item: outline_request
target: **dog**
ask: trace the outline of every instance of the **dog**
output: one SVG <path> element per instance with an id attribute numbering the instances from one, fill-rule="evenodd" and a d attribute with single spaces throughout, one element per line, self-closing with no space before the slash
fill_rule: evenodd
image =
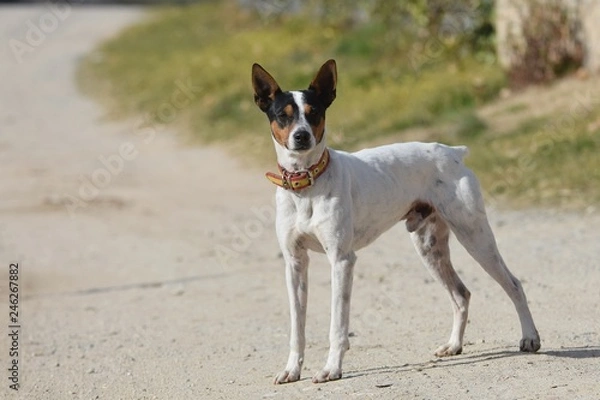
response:
<path id="1" fill-rule="evenodd" d="M 436 143 L 399 143 L 349 153 L 328 148 L 326 144 L 325 113 L 336 97 L 337 69 L 335 60 L 328 60 L 322 66 L 306 90 L 283 91 L 272 76 L 258 64 L 252 65 L 252 80 L 255 104 L 268 116 L 280 174 L 268 172 L 266 177 L 276 185 L 276 233 L 283 256 L 291 319 L 290 351 L 286 368 L 275 377 L 275 384 L 299 381 L 304 360 L 307 295 L 308 250 L 325 253 L 331 265 L 331 302 L 330 347 L 325 367 L 312 378 L 315 383 L 337 380 L 342 377 L 342 360 L 349 347 L 349 312 L 356 251 L 366 246 L 399 221 L 404 220 L 418 254 L 429 271 L 449 293 L 453 310 L 453 325 L 449 340 L 434 352 L 438 358 L 462 353 L 464 331 L 467 321 L 470 293 L 453 268 L 449 254 L 449 236 L 452 231 L 459 241 L 488 274 L 497 281 L 514 303 L 522 327 L 521 352 L 536 352 L 540 347 L 540 338 L 531 315 L 521 283 L 508 269 L 501 256 L 487 218 L 479 183 L 475 175 L 462 163 L 469 150 L 463 146 L 452 147 Z"/>

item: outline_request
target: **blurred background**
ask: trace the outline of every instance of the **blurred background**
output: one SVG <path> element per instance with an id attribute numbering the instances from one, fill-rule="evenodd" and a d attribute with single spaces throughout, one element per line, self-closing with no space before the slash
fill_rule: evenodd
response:
<path id="1" fill-rule="evenodd" d="M 127 30 L 86 58 L 80 70 L 80 85 L 87 93 L 102 98 L 115 116 L 155 110 L 178 80 L 191 80 L 199 92 L 186 112 L 178 115 L 176 123 L 203 142 L 225 141 L 251 158 L 272 161 L 272 151 L 262 115 L 253 105 L 249 73 L 252 62 L 258 62 L 273 74 L 284 89 L 304 88 L 322 62 L 331 57 L 338 61 L 339 75 L 338 99 L 328 114 L 329 142 L 335 147 L 351 150 L 370 145 L 409 140 L 434 140 L 452 144 L 465 143 L 474 148 L 469 163 L 479 173 L 492 198 L 509 198 L 517 205 L 566 205 L 580 208 L 600 200 L 600 190 L 588 182 L 600 180 L 599 142 L 600 128 L 597 73 L 600 65 L 599 3 L 594 1 L 561 0 L 533 0 L 522 2 L 508 0 L 316 1 L 278 0 L 243 0 L 167 3 L 157 6 L 145 23 Z M 166 119 L 155 113 L 154 120 Z"/>
<path id="2" fill-rule="evenodd" d="M 106 2 L 53 0 L 34 3 L 16 1 L 0 4 L 0 183 L 0 264 L 19 263 L 23 330 L 21 338 L 23 399 L 103 398 L 339 398 L 344 392 L 379 398 L 446 398 L 449 390 L 470 398 L 529 398 L 597 398 L 599 258 L 597 253 L 600 193 L 600 147 L 599 2 L 555 0 L 258 1 Z M 305 89 L 324 60 L 336 58 L 339 76 L 336 100 L 327 113 L 327 140 L 333 148 L 352 150 L 387 143 L 416 140 L 468 145 L 472 151 L 466 161 L 481 179 L 491 223 L 508 263 L 524 284 L 544 341 L 545 354 L 515 358 L 518 327 L 511 302 L 458 245 L 451 249 L 459 272 L 475 295 L 467 337 L 470 353 L 453 361 L 431 364 L 429 354 L 450 324 L 444 292 L 421 267 L 402 223 L 362 253 L 355 280 L 353 352 L 346 364 L 356 379 L 321 388 L 309 383 L 275 389 L 270 383 L 287 349 L 288 322 L 281 259 L 274 230 L 273 187 L 262 174 L 276 167 L 268 123 L 253 101 L 250 66 L 256 61 L 273 74 L 283 89 Z M 326 258 L 315 256 L 311 277 L 306 377 L 320 366 L 326 348 L 330 274 Z M 0 307 L 7 311 L 8 274 L 0 272 Z M 0 349 L 9 349 L 9 336 L 1 335 Z"/>
<path id="3" fill-rule="evenodd" d="M 598 72 L 600 68 L 600 2 L 589 0 L 466 0 L 354 1 L 336 0 L 314 1 L 286 0 L 152 1 L 53 2 L 45 6 L 100 4 L 147 4 L 149 11 L 145 20 L 101 45 L 80 62 L 77 84 L 84 93 L 101 101 L 113 119 L 145 114 L 155 123 L 174 125 L 202 143 L 225 143 L 239 155 L 271 165 L 274 156 L 263 116 L 253 104 L 250 80 L 250 66 L 257 61 L 273 74 L 284 89 L 305 88 L 320 65 L 329 58 L 337 59 L 339 72 L 338 98 L 328 114 L 328 139 L 331 146 L 348 150 L 397 141 L 417 140 L 469 145 L 472 149 L 468 163 L 480 175 L 489 197 L 517 206 L 542 205 L 583 209 L 600 202 L 600 185 L 589 184 L 600 180 L 600 108 Z M 173 115 L 159 109 L 178 83 L 194 87 L 189 106 Z"/>

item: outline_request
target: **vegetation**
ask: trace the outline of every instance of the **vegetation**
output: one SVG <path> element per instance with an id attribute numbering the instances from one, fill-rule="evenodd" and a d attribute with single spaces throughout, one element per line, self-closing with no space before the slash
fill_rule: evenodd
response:
<path id="1" fill-rule="evenodd" d="M 506 83 L 506 75 L 496 64 L 493 52 L 493 30 L 490 26 L 491 1 L 482 1 L 477 9 L 469 9 L 470 1 L 452 2 L 462 6 L 453 15 L 469 12 L 474 23 L 465 28 L 460 25 L 444 25 L 438 14 L 443 0 L 428 0 L 405 2 L 359 1 L 348 11 L 339 0 L 313 4 L 303 12 L 243 9 L 230 2 L 206 2 L 196 5 L 156 9 L 144 23 L 125 30 L 120 36 L 105 43 L 82 62 L 78 81 L 83 90 L 105 102 L 112 117 L 146 114 L 157 124 L 175 123 L 204 143 L 225 142 L 232 147 L 252 151 L 252 157 L 273 162 L 272 149 L 265 117 L 253 104 L 249 69 L 257 61 L 274 75 L 283 89 L 305 87 L 325 59 L 336 58 L 339 70 L 338 97 L 328 113 L 328 139 L 334 147 L 352 150 L 369 145 L 402 140 L 435 140 L 451 144 L 466 143 L 472 148 L 468 163 L 475 169 L 491 196 L 511 199 L 516 204 L 554 205 L 573 202 L 582 193 L 594 202 L 600 201 L 600 189 L 585 184 L 587 178 L 598 179 L 599 163 L 593 155 L 600 148 L 599 129 L 588 132 L 587 128 L 597 115 L 590 112 L 579 116 L 566 132 L 551 133 L 543 123 L 523 124 L 512 132 L 498 134 L 478 112 L 479 107 L 495 99 Z M 507 112 L 521 112 L 527 109 L 527 104 L 516 103 Z M 509 180 L 507 171 L 514 170 L 516 162 L 523 171 Z M 369 3 L 369 19 L 360 18 Z M 554 145 L 544 147 L 531 142 L 545 141 Z M 574 167 L 584 162 L 585 168 Z M 405 7 L 392 10 L 385 7 Z"/>
<path id="2" fill-rule="evenodd" d="M 589 123 L 591 118 L 573 118 L 568 112 L 551 118 L 535 119 L 522 124 L 515 130 L 506 134 L 492 136 L 483 134 L 470 141 L 471 155 L 468 160 L 472 168 L 479 173 L 488 201 L 504 202 L 509 198 L 513 205 L 526 206 L 534 205 L 555 206 L 572 209 L 591 209 L 600 203 L 600 192 L 597 184 L 600 180 L 600 163 L 598 155 L 600 148 L 600 123 Z M 596 111 L 593 115 L 596 121 L 600 121 L 600 113 Z"/>
<path id="3" fill-rule="evenodd" d="M 563 75 L 579 68 L 583 65 L 584 53 L 581 37 L 581 27 L 574 10 L 570 10 L 564 1 L 558 0 L 531 0 L 527 2 L 522 2 L 519 7 L 521 21 L 529 21 L 523 25 L 522 34 L 522 39 L 512 37 L 512 43 L 514 60 L 509 72 L 510 82 L 515 87 L 524 86 L 534 83 L 550 82 Z"/>

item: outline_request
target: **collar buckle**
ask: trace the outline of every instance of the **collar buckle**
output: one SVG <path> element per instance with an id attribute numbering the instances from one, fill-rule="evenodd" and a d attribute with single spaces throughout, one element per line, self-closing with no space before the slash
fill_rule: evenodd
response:
<path id="1" fill-rule="evenodd" d="M 308 179 L 308 187 L 310 187 L 314 185 L 315 179 L 314 174 L 312 169 L 310 169 L 306 171 Z"/>
<path id="2" fill-rule="evenodd" d="M 288 171 L 279 165 L 280 175 L 274 174 L 269 172 L 265 175 L 272 183 L 287 190 L 298 191 L 313 186 L 317 178 L 324 173 L 329 163 L 330 156 L 328 149 L 325 149 L 318 163 L 303 171 L 293 172 Z"/>

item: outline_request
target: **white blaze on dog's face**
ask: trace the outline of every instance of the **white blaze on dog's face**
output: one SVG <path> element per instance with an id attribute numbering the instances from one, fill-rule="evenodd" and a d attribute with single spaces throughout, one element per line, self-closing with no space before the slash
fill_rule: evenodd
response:
<path id="1" fill-rule="evenodd" d="M 254 97 L 256 103 L 262 111 L 266 113 L 269 119 L 272 133 L 274 140 L 286 149 L 297 152 L 307 151 L 315 147 L 324 138 L 325 124 L 325 112 L 336 96 L 336 68 L 334 60 L 329 60 L 321 68 L 307 90 L 282 92 L 273 77 L 257 64 L 253 64 L 252 79 L 255 93 Z"/>

